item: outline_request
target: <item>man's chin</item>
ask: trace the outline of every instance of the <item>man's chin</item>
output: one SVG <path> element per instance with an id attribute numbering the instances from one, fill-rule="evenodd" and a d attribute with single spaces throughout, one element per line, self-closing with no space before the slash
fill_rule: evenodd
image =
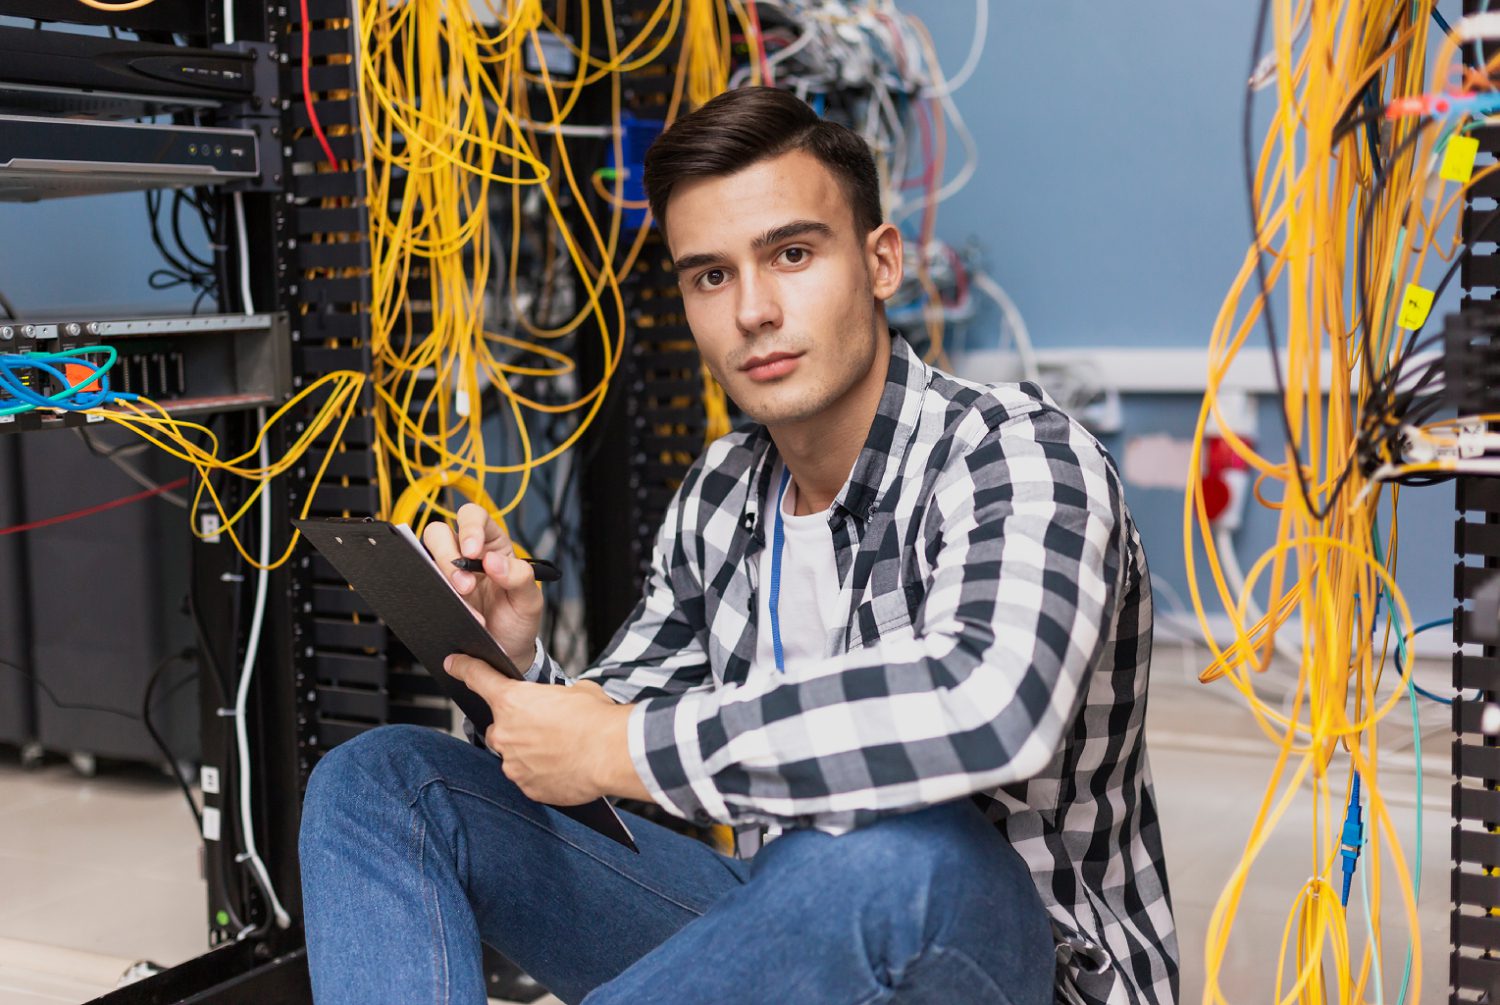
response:
<path id="1" fill-rule="evenodd" d="M 814 418 L 826 409 L 826 403 L 803 398 L 799 400 L 762 400 L 743 403 L 736 401 L 737 406 L 749 417 L 762 425 L 771 426 L 794 424 Z"/>

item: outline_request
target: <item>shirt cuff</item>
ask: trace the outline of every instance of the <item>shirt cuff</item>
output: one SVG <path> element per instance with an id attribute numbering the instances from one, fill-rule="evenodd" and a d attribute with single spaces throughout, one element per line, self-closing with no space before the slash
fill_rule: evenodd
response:
<path id="1" fill-rule="evenodd" d="M 532 682 L 538 682 L 550 678 L 550 673 L 546 673 L 550 659 L 545 652 L 541 638 L 537 637 L 534 643 L 534 658 L 530 666 L 523 674 L 523 679 Z"/>
<path id="2" fill-rule="evenodd" d="M 699 735 L 699 721 L 704 712 L 703 704 L 713 696 L 703 693 L 688 693 L 648 699 L 634 704 L 626 726 L 630 755 L 637 773 L 655 802 L 679 817 L 702 825 L 733 822 L 727 805 L 715 786 L 702 756 Z"/>

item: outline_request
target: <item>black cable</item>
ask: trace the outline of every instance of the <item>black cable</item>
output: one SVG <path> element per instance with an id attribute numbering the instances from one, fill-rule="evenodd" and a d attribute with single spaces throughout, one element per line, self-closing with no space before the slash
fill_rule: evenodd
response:
<path id="1" fill-rule="evenodd" d="M 1377 183 L 1383 183 L 1383 172 L 1380 164 L 1378 131 L 1375 118 L 1365 121 L 1365 134 L 1371 162 L 1372 174 Z M 1365 91 L 1364 103 L 1371 112 L 1383 112 L 1382 104 L 1379 100 L 1376 81 L 1372 81 Z"/>
<path id="2" fill-rule="evenodd" d="M 1357 444 L 1329 492 L 1326 506 L 1319 508 L 1313 503 L 1296 442 L 1296 437 L 1286 405 L 1286 392 L 1267 274 L 1263 258 L 1263 245 L 1253 157 L 1253 114 L 1255 90 L 1247 84 L 1242 113 L 1242 163 L 1254 250 L 1255 269 L 1260 297 L 1261 313 L 1271 357 L 1271 367 L 1278 393 L 1278 409 L 1297 487 L 1309 514 L 1318 522 L 1327 518 L 1345 487 L 1361 452 Z M 1355 235 L 1359 260 L 1355 281 L 1361 304 L 1361 325 L 1364 331 L 1361 353 L 1369 386 L 1375 386 L 1373 362 L 1369 355 L 1373 345 L 1365 279 L 1365 244 L 1374 207 L 1384 183 L 1383 175 L 1378 177 L 1368 197 L 1363 232 Z M 1269 13 L 1269 0 L 1260 0 L 1251 49 L 1248 80 L 1253 79 L 1258 66 Z M 1415 127 L 1392 154 L 1387 172 L 1391 170 L 1410 144 L 1414 144 L 1430 120 L 1420 117 Z M 1352 120 L 1346 118 L 1335 128 L 1335 143 L 1376 113 L 1371 110 Z"/>
<path id="3" fill-rule="evenodd" d="M 243 906 L 244 890 L 241 884 L 231 882 L 231 874 L 227 867 L 227 860 L 234 858 L 234 836 L 238 832 L 228 811 L 231 801 L 226 801 L 224 825 L 221 829 L 221 848 L 216 858 L 220 888 L 223 895 L 223 906 L 237 932 L 245 930 L 246 926 L 233 904 L 237 898 Z M 193 592 L 190 588 L 187 594 L 188 613 L 197 639 L 199 657 L 207 671 L 206 676 L 214 686 L 217 699 L 214 707 L 227 707 L 229 685 L 224 676 L 193 596 Z M 221 791 L 228 793 L 235 792 L 235 777 L 231 759 L 226 758 L 221 768 Z"/>
<path id="4" fill-rule="evenodd" d="M 1278 410 L 1281 415 L 1281 427 L 1287 439 L 1287 448 L 1292 455 L 1292 472 L 1302 493 L 1302 503 L 1321 521 L 1335 505 L 1329 498 L 1329 509 L 1319 513 L 1302 472 L 1302 459 L 1296 448 L 1298 441 L 1292 430 L 1292 417 L 1287 411 L 1287 383 L 1281 375 L 1281 350 L 1277 346 L 1277 324 L 1271 308 L 1271 294 L 1260 237 L 1260 207 L 1256 198 L 1256 164 L 1251 153 L 1256 105 L 1256 88 L 1246 85 L 1245 90 L 1245 106 L 1241 116 L 1241 142 L 1245 173 L 1245 197 L 1250 208 L 1250 238 L 1256 248 L 1256 281 L 1260 288 L 1260 316 L 1266 328 L 1266 341 L 1271 347 L 1271 373 L 1277 382 Z M 1253 81 L 1260 66 L 1260 47 L 1266 36 L 1266 22 L 1271 12 L 1271 0 L 1261 0 L 1256 15 L 1256 33 L 1250 43 L 1250 72 L 1244 80 Z M 1334 491 L 1334 499 L 1343 485 L 1342 476 Z"/>
<path id="5" fill-rule="evenodd" d="M 1428 385 L 1444 375 L 1442 359 L 1431 361 L 1420 375 L 1408 375 L 1405 370 L 1420 352 L 1442 341 L 1444 337 L 1442 332 L 1420 338 L 1427 325 L 1425 321 L 1423 326 L 1414 330 L 1392 365 L 1380 379 L 1372 382 L 1371 403 L 1378 401 L 1384 406 L 1379 412 L 1372 412 L 1369 421 L 1388 443 L 1400 437 L 1400 424 L 1417 424 L 1444 405 L 1441 393 L 1434 393 L 1427 404 L 1418 404 L 1418 400 Z M 1500 222 L 1500 208 L 1489 212 L 1460 253 L 1456 254 L 1434 291 L 1434 302 L 1441 298 L 1476 245 L 1483 243 L 1491 230 Z M 1374 442 L 1369 442 L 1366 457 L 1367 468 L 1375 463 Z M 1400 385 L 1411 376 L 1417 376 L 1417 385 L 1401 390 Z M 1389 417 L 1398 420 L 1393 424 L 1388 421 Z"/>
<path id="6" fill-rule="evenodd" d="M 114 447 L 102 447 L 95 442 L 89 430 L 82 426 L 77 426 L 74 430 L 92 455 L 105 459 L 112 459 L 125 452 L 141 452 L 150 445 L 133 438 Z"/>
<path id="7" fill-rule="evenodd" d="M 19 314 L 13 304 L 3 292 L 0 292 L 0 309 L 4 310 L 9 318 L 13 320 L 19 318 Z"/>
<path id="8" fill-rule="evenodd" d="M 1376 381 L 1372 354 L 1374 346 L 1373 317 L 1370 308 L 1370 296 L 1366 284 L 1368 253 L 1375 208 L 1385 187 L 1383 176 L 1376 180 L 1367 196 L 1359 231 L 1355 234 L 1357 259 L 1355 282 L 1360 312 L 1361 342 L 1360 353 L 1368 384 L 1373 386 Z M 1415 147 L 1425 128 L 1434 121 L 1428 117 L 1419 117 L 1412 130 L 1393 151 L 1389 162 L 1392 170 L 1403 155 Z M 1455 265 L 1461 260 L 1461 256 L 1455 256 Z"/>
<path id="9" fill-rule="evenodd" d="M 237 820 L 234 800 L 227 799 L 222 810 L 223 816 L 220 847 L 213 857 L 217 864 L 217 875 L 223 899 L 222 905 L 236 933 L 245 932 L 249 928 L 242 919 L 241 912 L 248 901 L 242 876 L 247 869 L 242 862 L 239 869 L 230 870 L 229 863 L 237 860 Z M 197 640 L 197 649 L 208 679 L 215 690 L 215 708 L 230 707 L 231 681 L 219 659 L 191 587 L 187 593 L 187 612 Z M 221 758 L 221 790 L 226 793 L 237 792 L 237 768 L 234 756 L 223 754 Z M 240 605 L 243 599 L 239 585 L 235 579 L 235 595 L 230 606 L 234 618 L 229 627 L 230 637 L 238 638 Z M 224 501 L 231 506 L 238 500 L 238 481 L 224 486 Z M 236 436 L 236 430 L 231 427 L 221 430 L 226 440 Z M 237 417 L 224 414 L 223 419 L 226 426 Z"/>
<path id="10" fill-rule="evenodd" d="M 180 769 L 175 756 L 151 720 L 152 694 L 163 671 L 177 659 L 187 659 L 193 655 L 192 649 L 186 649 L 158 664 L 148 681 L 142 703 L 141 720 L 146 730 L 166 761 L 168 767 L 179 786 L 196 824 L 197 834 L 202 834 L 202 816 L 193 798 L 190 785 Z"/>
<path id="11" fill-rule="evenodd" d="M 31 671 L 8 661 L 0 660 L 0 666 L 7 667 L 32 680 L 58 709 L 72 711 L 88 711 L 112 714 L 126 719 L 138 721 L 142 718 L 139 713 L 112 707 L 62 701 L 38 675 Z M 172 661 L 180 658 L 182 654 L 175 653 L 159 666 L 167 665 Z"/>
<path id="12" fill-rule="evenodd" d="M 183 235 L 181 227 L 181 208 L 187 198 L 182 189 L 174 190 L 172 210 L 169 218 L 173 237 L 178 249 L 190 263 L 198 266 L 200 270 L 209 270 L 213 269 L 213 264 L 200 258 L 188 245 Z"/>
<path id="13" fill-rule="evenodd" d="M 169 267 L 153 270 L 148 276 L 148 284 L 154 289 L 164 290 L 185 284 L 200 292 L 215 288 L 217 282 L 213 266 L 204 262 L 201 269 L 194 263 L 201 262 L 183 243 L 175 214 L 180 203 L 174 198 L 174 214 L 171 221 L 178 247 L 176 253 L 169 249 L 162 236 L 159 218 L 161 210 L 161 193 L 148 189 L 144 194 L 148 214 L 149 234 L 152 243 Z"/>

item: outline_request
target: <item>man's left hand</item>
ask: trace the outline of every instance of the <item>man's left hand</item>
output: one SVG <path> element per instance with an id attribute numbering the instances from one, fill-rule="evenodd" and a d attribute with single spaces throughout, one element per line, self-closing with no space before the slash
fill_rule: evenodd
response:
<path id="1" fill-rule="evenodd" d="M 650 802 L 650 795 L 638 777 L 628 752 L 627 723 L 632 706 L 613 702 L 598 684 L 588 680 L 565 687 L 510 679 L 476 658 L 454 653 L 445 663 L 445 669 L 488 703 L 495 719 L 484 735 L 486 746 L 503 757 L 503 771 L 529 798 L 545 804 L 561 806 L 582 804 L 604 795 L 626 796 Z"/>

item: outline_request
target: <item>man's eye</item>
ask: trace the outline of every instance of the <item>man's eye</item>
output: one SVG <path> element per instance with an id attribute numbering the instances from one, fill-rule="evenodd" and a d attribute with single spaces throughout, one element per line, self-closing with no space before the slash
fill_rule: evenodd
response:
<path id="1" fill-rule="evenodd" d="M 785 250 L 782 254 L 788 264 L 796 265 L 805 260 L 806 254 L 806 249 L 793 247 Z"/>
<path id="2" fill-rule="evenodd" d="M 702 274 L 700 278 L 700 283 L 705 286 L 714 287 L 722 284 L 725 279 L 725 272 L 721 269 L 711 269 Z"/>

